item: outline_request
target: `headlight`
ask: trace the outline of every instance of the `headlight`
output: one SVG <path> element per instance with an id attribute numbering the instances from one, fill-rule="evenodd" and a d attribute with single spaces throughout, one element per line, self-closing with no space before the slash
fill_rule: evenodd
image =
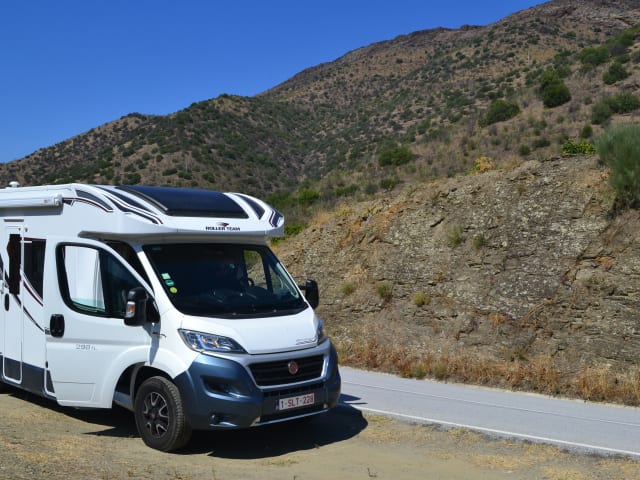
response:
<path id="1" fill-rule="evenodd" d="M 223 353 L 246 353 L 245 351 L 237 342 L 230 338 L 217 335 L 181 329 L 179 331 L 187 345 L 194 350 L 204 353 L 212 352 Z"/>
<path id="2" fill-rule="evenodd" d="M 317 343 L 318 345 L 323 342 L 328 338 L 324 330 L 324 328 L 322 320 L 318 319 L 318 322 L 316 332 Z"/>

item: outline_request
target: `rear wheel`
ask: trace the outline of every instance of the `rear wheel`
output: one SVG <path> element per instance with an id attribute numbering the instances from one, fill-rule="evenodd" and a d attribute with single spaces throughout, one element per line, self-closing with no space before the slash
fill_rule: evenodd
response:
<path id="1" fill-rule="evenodd" d="M 163 377 L 157 376 L 148 379 L 141 385 L 136 395 L 134 407 L 134 414 L 138 432 L 146 445 L 152 448 L 166 452 L 176 450 L 185 445 L 191 437 L 191 429 L 186 420 L 180 392 L 173 382 Z"/>

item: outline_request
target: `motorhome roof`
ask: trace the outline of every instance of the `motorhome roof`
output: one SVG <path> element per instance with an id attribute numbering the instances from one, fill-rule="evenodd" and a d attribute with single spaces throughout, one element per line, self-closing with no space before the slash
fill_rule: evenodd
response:
<path id="1" fill-rule="evenodd" d="M 248 218 L 248 214 L 240 205 L 227 195 L 217 191 L 198 189 L 136 185 L 134 186 L 120 186 L 107 189 L 112 193 L 118 195 L 120 191 L 129 193 L 153 205 L 166 215 L 176 216 L 216 217 L 231 218 Z"/>
<path id="2" fill-rule="evenodd" d="M 75 184 L 29 187 L 12 187 L 0 190 L 0 210 L 25 211 L 42 208 L 61 208 L 65 205 L 72 206 L 77 203 L 92 206 L 105 213 L 125 214 L 129 221 L 133 221 L 141 227 L 126 230 L 119 223 L 119 235 L 154 235 L 166 233 L 170 230 L 196 233 L 200 232 L 251 235 L 279 236 L 283 234 L 284 217 L 269 205 L 258 199 L 244 194 L 219 192 L 211 190 L 171 187 L 133 185 L 121 186 L 110 186 Z M 84 232 L 106 232 L 114 228 L 113 223 L 108 221 L 103 225 L 87 219 Z"/>

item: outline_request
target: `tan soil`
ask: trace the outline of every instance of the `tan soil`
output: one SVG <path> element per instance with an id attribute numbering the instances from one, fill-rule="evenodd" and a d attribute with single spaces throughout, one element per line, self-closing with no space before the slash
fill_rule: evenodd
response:
<path id="1" fill-rule="evenodd" d="M 594 457 L 564 452 L 554 447 L 494 439 L 463 430 L 444 431 L 432 426 L 413 425 L 378 416 L 363 415 L 350 407 L 340 407 L 327 415 L 300 422 L 283 424 L 241 431 L 197 432 L 189 446 L 178 454 L 166 454 L 147 448 L 137 436 L 131 413 L 118 408 L 111 410 L 77 410 L 58 407 L 53 403 L 15 390 L 0 395 L 0 479 L 155 479 L 206 480 L 259 479 L 420 479 L 556 479 L 560 480 L 613 479 L 640 479 L 640 460 Z"/>

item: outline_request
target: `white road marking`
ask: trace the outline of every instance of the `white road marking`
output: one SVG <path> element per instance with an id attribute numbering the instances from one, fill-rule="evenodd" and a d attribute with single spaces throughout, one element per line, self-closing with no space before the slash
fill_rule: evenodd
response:
<path id="1" fill-rule="evenodd" d="M 547 443 L 599 452 L 640 457 L 640 451 L 632 451 L 615 449 L 594 445 L 572 442 L 537 436 L 514 432 L 492 429 L 474 425 L 464 424 L 417 416 L 369 408 L 356 405 L 348 404 L 361 411 L 416 421 L 423 423 L 443 425 L 451 427 L 468 429 L 511 438 L 517 438 L 539 442 Z"/>

